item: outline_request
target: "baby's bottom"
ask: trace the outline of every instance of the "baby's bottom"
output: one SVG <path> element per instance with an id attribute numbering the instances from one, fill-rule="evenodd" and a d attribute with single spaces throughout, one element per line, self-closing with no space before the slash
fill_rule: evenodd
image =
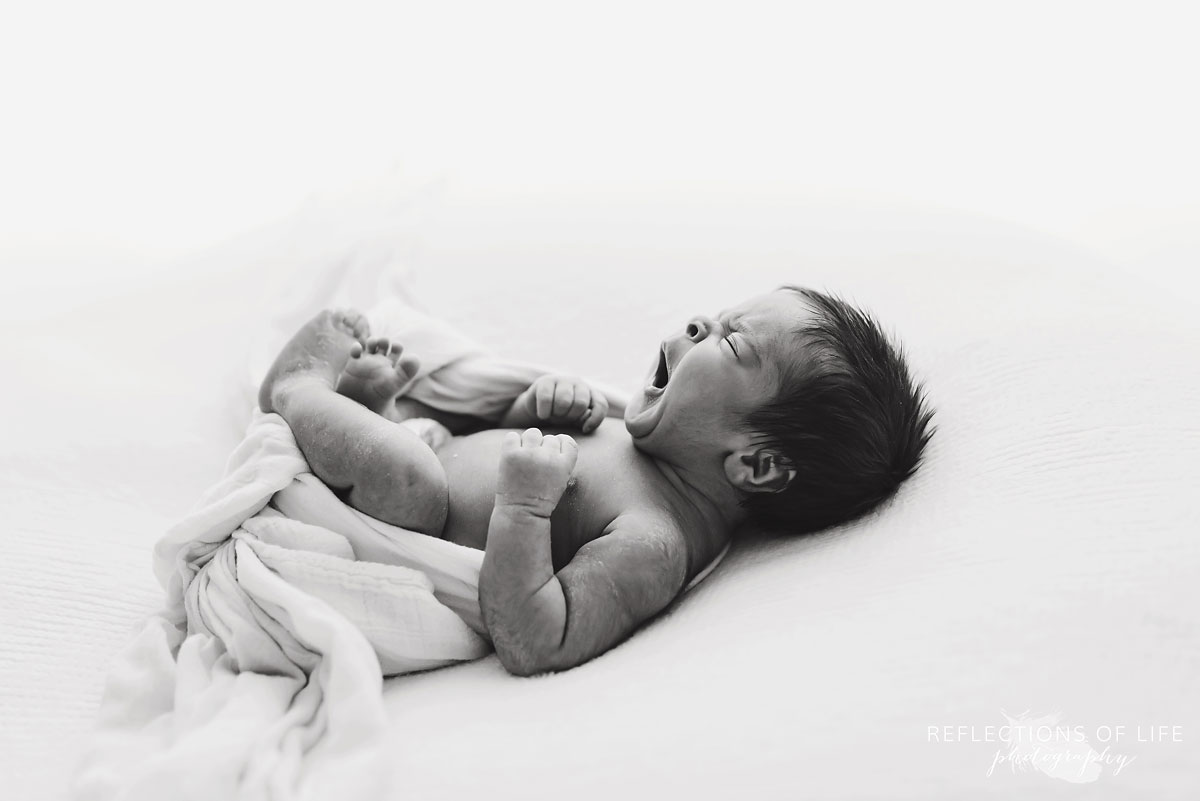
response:
<path id="1" fill-rule="evenodd" d="M 432 450 L 436 452 L 441 447 L 453 436 L 452 432 L 439 422 L 431 418 L 421 417 L 415 417 L 402 420 L 398 424 L 411 431 L 417 436 Z"/>
<path id="2" fill-rule="evenodd" d="M 326 312 L 309 321 L 286 345 L 269 372 L 260 390 L 259 403 L 264 412 L 277 412 L 288 422 L 298 445 L 316 476 L 343 496 L 351 506 L 379 520 L 440 538 L 448 511 L 448 490 L 445 472 L 431 447 L 417 430 L 426 426 L 413 420 L 398 425 L 334 390 L 356 340 L 366 334 L 365 320 L 355 312 Z"/>

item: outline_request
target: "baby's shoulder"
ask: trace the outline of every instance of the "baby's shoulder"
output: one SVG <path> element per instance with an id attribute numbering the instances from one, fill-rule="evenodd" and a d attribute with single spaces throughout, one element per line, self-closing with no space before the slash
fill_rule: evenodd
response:
<path id="1" fill-rule="evenodd" d="M 723 554 L 730 541 L 729 534 L 697 525 L 676 512 L 668 504 L 653 506 L 633 503 L 610 524 L 607 533 L 616 530 L 654 544 L 662 552 L 669 562 L 678 566 L 686 584 Z"/>
<path id="2" fill-rule="evenodd" d="M 714 530 L 710 522 L 699 518 L 673 486 L 656 474 L 649 459 L 630 445 L 628 435 L 618 437 L 615 431 L 604 432 L 609 436 L 597 436 L 607 427 L 602 425 L 592 437 L 581 443 L 581 483 L 589 489 L 583 494 L 601 518 L 596 529 L 603 527 L 602 535 L 618 530 L 656 544 L 672 559 L 685 564 L 688 580 L 710 563 L 729 543 L 729 532 Z"/>

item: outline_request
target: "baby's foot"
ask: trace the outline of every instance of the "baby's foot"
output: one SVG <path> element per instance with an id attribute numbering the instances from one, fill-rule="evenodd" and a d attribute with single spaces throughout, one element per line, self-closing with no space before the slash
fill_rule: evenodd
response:
<path id="1" fill-rule="evenodd" d="M 365 348 L 356 342 L 352 347 L 349 360 L 338 378 L 336 387 L 338 392 L 360 403 L 378 414 L 383 414 L 411 384 L 415 377 L 419 366 L 419 360 L 414 356 L 402 356 L 403 346 L 386 338 L 380 337 L 367 339 Z"/>
<path id="2" fill-rule="evenodd" d="M 260 388 L 259 399 L 260 407 L 265 413 L 278 410 L 282 395 L 287 387 L 301 380 L 316 380 L 332 388 L 355 347 L 362 349 L 360 342 L 369 332 L 368 320 L 360 313 L 353 310 L 327 310 L 321 312 L 301 328 L 299 332 L 286 344 L 270 369 Z"/>

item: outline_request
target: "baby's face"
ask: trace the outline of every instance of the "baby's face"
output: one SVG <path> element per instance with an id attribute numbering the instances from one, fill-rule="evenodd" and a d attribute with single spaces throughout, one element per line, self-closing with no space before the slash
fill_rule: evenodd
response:
<path id="1" fill-rule="evenodd" d="M 719 449 L 738 435 L 738 421 L 776 396 L 781 364 L 799 358 L 797 339 L 792 332 L 812 314 L 798 293 L 779 289 L 727 309 L 715 319 L 704 316 L 694 317 L 679 331 L 662 342 L 643 387 L 628 404 L 624 420 L 637 448 L 664 457 L 680 457 L 699 450 Z"/>

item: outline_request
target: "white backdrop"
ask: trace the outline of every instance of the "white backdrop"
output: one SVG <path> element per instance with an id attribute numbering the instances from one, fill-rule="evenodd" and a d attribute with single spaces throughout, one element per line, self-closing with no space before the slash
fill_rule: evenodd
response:
<path id="1" fill-rule="evenodd" d="M 623 186 L 653 184 L 719 194 L 727 188 L 882 196 L 1002 218 L 1067 238 L 1147 280 L 1176 286 L 1200 253 L 1200 119 L 1194 97 L 1200 57 L 1193 40 L 1199 15 L 1191 3 L 1006 2 L 1002 3 L 356 3 L 214 2 L 186 8 L 140 0 L 68 2 L 11 4 L 0 15 L 0 257 L 6 286 L 23 302 L 6 307 L 6 315 L 33 316 L 51 298 L 56 306 L 120 289 L 122 279 L 281 216 L 316 191 L 396 168 L 416 180 L 448 180 L 457 191 L 478 194 L 569 188 L 620 195 Z"/>
<path id="2" fill-rule="evenodd" d="M 10 529 L 0 608 L 7 643 L 0 674 L 14 725 L 0 726 L 6 765 L 21 797 L 53 797 L 99 697 L 103 666 L 160 595 L 146 565 L 147 547 L 218 472 L 238 428 L 228 423 L 227 372 L 241 367 L 245 318 L 295 306 L 269 290 L 304 290 L 304 280 L 263 282 L 293 264 L 322 264 L 356 229 L 358 193 L 339 188 L 378 178 L 388 197 L 407 198 L 394 177 L 434 187 L 394 215 L 380 247 L 422 242 L 420 295 L 483 335 L 507 265 L 544 287 L 567 260 L 605 291 L 587 293 L 592 310 L 619 309 L 628 328 L 564 353 L 531 319 L 504 325 L 506 352 L 627 380 L 625 360 L 681 317 L 801 265 L 815 283 L 853 292 L 898 328 L 945 398 L 947 442 L 966 442 L 912 486 L 961 488 L 986 475 L 986 508 L 969 492 L 931 528 L 921 502 L 910 501 L 910 528 L 875 560 L 857 558 L 856 538 L 797 545 L 791 561 L 737 555 L 671 619 L 555 684 L 508 682 L 493 661 L 428 675 L 392 688 L 388 703 L 418 725 L 397 731 L 398 751 L 418 788 L 491 782 L 488 775 L 461 770 L 462 755 L 499 754 L 515 776 L 541 755 L 512 755 L 522 745 L 576 750 L 566 769 L 608 748 L 609 720 L 669 720 L 679 744 L 713 710 L 684 703 L 751 674 L 761 703 L 738 706 L 717 697 L 715 720 L 756 723 L 735 762 L 750 778 L 764 762 L 789 765 L 771 733 L 802 738 L 813 786 L 846 789 L 844 756 L 866 742 L 882 760 L 852 766 L 856 789 L 911 778 L 911 798 L 981 783 L 987 754 L 930 747 L 924 724 L 992 721 L 1000 710 L 1059 707 L 1087 725 L 1123 719 L 1196 725 L 1194 547 L 1184 489 L 1194 487 L 1195 328 L 1178 304 L 1195 305 L 1200 237 L 1197 14 L 1182 4 L 984 3 L 675 4 L 327 4 L 208 3 L 185 12 L 145 1 L 41 3 L 0 10 L 0 270 L 4 295 L 0 360 L 13 388 L 0 402 L 0 482 Z M 832 692 L 773 695 L 793 679 L 794 648 L 839 655 L 882 643 L 901 657 L 884 674 L 914 692 L 889 698 L 886 681 L 854 694 L 871 661 L 804 660 L 809 677 Z M 1189 745 L 1151 750 L 1110 797 L 1196 775 Z M 701 786 L 727 763 L 680 749 L 634 767 L 676 787 L 675 768 Z M 1064 450 L 1093 437 L 1112 458 L 1027 461 L 1012 455 L 1050 443 Z M 645 670 L 648 656 L 700 648 L 706 658 L 682 683 L 667 670 Z M 164 293 L 130 294 L 190 253 L 207 284 L 181 277 Z M 579 687 L 594 701 L 568 743 L 555 728 Z M 1075 350 L 1044 349 L 1025 319 L 1053 320 Z M 983 601 L 932 615 L 982 572 Z M 465 732 L 445 711 L 481 702 L 489 715 Z M 869 199 L 960 212 L 945 216 L 872 210 Z M 1027 621 L 1047 611 L 1071 636 L 1065 647 Z M 1077 485 L 1064 503 L 1041 476 L 1055 472 Z M 655 290 L 628 301 L 619 283 L 633 274 Z M 837 721 L 829 731 L 790 732 L 791 720 Z M 1049 519 L 1009 531 L 1005 510 Z M 896 573 L 900 553 L 941 555 Z M 791 603 L 813 604 L 832 613 L 790 616 Z M 608 681 L 634 665 L 649 682 Z M 976 520 L 990 521 L 974 539 L 953 539 Z M 73 315 L 86 299 L 129 296 Z M 1037 507 L 1009 502 L 1035 484 Z M 1081 526 L 1104 512 L 1102 539 Z M 218 291 L 245 279 L 256 292 Z M 1174 304 L 1145 302 L 1157 287 Z M 1040 426 L 1009 425 L 1019 411 Z M 897 632 L 916 632 L 909 653 Z M 643 741 L 622 739 L 627 756 Z"/>

